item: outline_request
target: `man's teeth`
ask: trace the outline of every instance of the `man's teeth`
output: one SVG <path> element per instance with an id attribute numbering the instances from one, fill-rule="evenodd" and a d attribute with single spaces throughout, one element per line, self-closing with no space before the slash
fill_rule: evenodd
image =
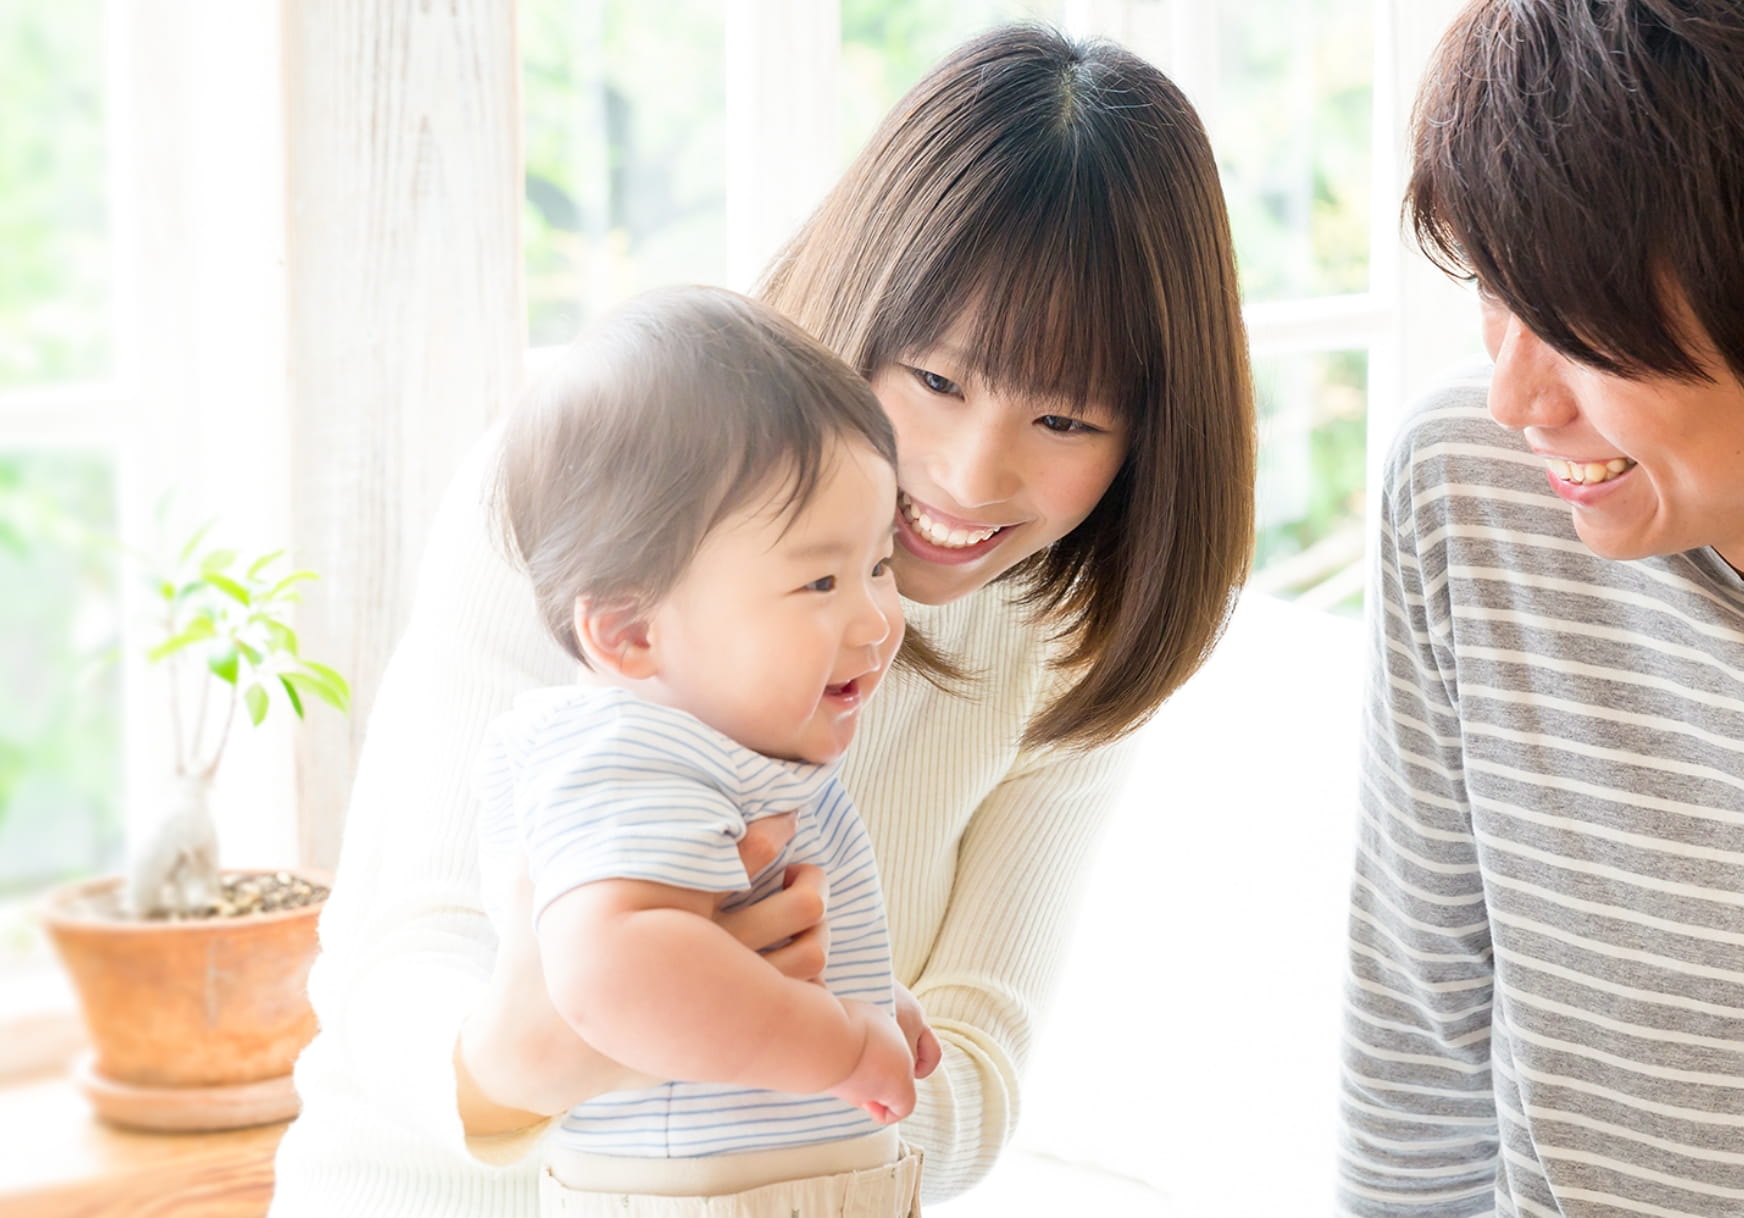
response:
<path id="1" fill-rule="evenodd" d="M 1602 483 L 1613 479 L 1634 466 L 1637 462 L 1628 458 L 1614 458 L 1606 462 L 1571 462 L 1550 457 L 1547 462 L 1550 472 L 1559 479 L 1579 485 Z"/>
<path id="2" fill-rule="evenodd" d="M 929 543 L 945 548 L 964 548 L 984 542 L 1001 530 L 997 527 L 993 528 L 968 530 L 944 525 L 934 521 L 904 493 L 899 496 L 900 509 L 915 531 Z"/>

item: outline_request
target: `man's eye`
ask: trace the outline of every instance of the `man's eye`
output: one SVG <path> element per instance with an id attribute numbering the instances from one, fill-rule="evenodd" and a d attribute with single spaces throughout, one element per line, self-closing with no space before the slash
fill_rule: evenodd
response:
<path id="1" fill-rule="evenodd" d="M 961 389 L 957 384 L 949 379 L 927 370 L 918 368 L 911 369 L 919 382 L 931 393 L 948 396 L 959 394 Z"/>
<path id="2" fill-rule="evenodd" d="M 836 585 L 836 576 L 829 575 L 810 582 L 804 586 L 805 591 L 828 592 L 833 591 Z"/>

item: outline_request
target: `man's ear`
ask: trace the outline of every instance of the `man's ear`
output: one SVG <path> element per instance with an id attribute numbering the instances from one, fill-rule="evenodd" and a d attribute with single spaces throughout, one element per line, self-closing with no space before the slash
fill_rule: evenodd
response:
<path id="1" fill-rule="evenodd" d="M 577 640 L 591 668 L 632 680 L 640 680 L 655 675 L 657 670 L 646 612 L 629 600 L 594 601 L 577 597 L 573 609 L 573 624 Z"/>

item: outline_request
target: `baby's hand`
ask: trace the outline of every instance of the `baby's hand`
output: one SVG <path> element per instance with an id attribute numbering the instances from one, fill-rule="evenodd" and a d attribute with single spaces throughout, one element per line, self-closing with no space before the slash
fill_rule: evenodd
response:
<path id="1" fill-rule="evenodd" d="M 843 1000 L 851 1021 L 864 1032 L 864 1038 L 859 1061 L 846 1079 L 829 1089 L 827 1093 L 864 1110 L 880 1124 L 890 1124 L 911 1114 L 915 1103 L 914 1061 L 902 1030 L 895 1019 L 879 1007 L 850 1000 Z"/>
<path id="2" fill-rule="evenodd" d="M 898 983 L 894 985 L 895 1013 L 898 1024 L 908 1042 L 914 1062 L 914 1078 L 923 1079 L 932 1074 L 941 1061 L 942 1051 L 937 1036 L 930 1027 L 920 1003 L 907 988 Z"/>

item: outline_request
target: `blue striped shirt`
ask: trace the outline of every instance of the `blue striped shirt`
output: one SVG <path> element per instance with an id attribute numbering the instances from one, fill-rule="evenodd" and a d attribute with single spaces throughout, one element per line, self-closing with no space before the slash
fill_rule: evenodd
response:
<path id="1" fill-rule="evenodd" d="M 724 907 L 737 908 L 779 889 L 787 865 L 809 862 L 829 876 L 830 961 L 822 980 L 836 996 L 893 1007 L 892 964 L 881 890 L 869 839 L 837 775 L 838 768 L 772 759 L 745 748 L 684 712 L 647 702 L 624 690 L 568 686 L 526 693 L 488 731 L 478 774 L 481 846 L 487 908 L 498 921 L 509 915 L 504 890 L 524 862 L 532 887 L 534 920 L 556 898 L 582 884 L 604 879 L 639 879 L 702 891 L 732 893 Z M 773 1149 L 861 1136 L 879 1128 L 863 1112 L 837 1099 L 677 1081 L 650 1089 L 606 1095 L 570 1110 L 551 1136 L 573 1149 L 595 1154 L 637 1157 L 688 1157 Z M 794 837 L 779 859 L 755 877 L 745 875 L 736 847 L 748 824 L 760 817 L 798 810 Z"/>

